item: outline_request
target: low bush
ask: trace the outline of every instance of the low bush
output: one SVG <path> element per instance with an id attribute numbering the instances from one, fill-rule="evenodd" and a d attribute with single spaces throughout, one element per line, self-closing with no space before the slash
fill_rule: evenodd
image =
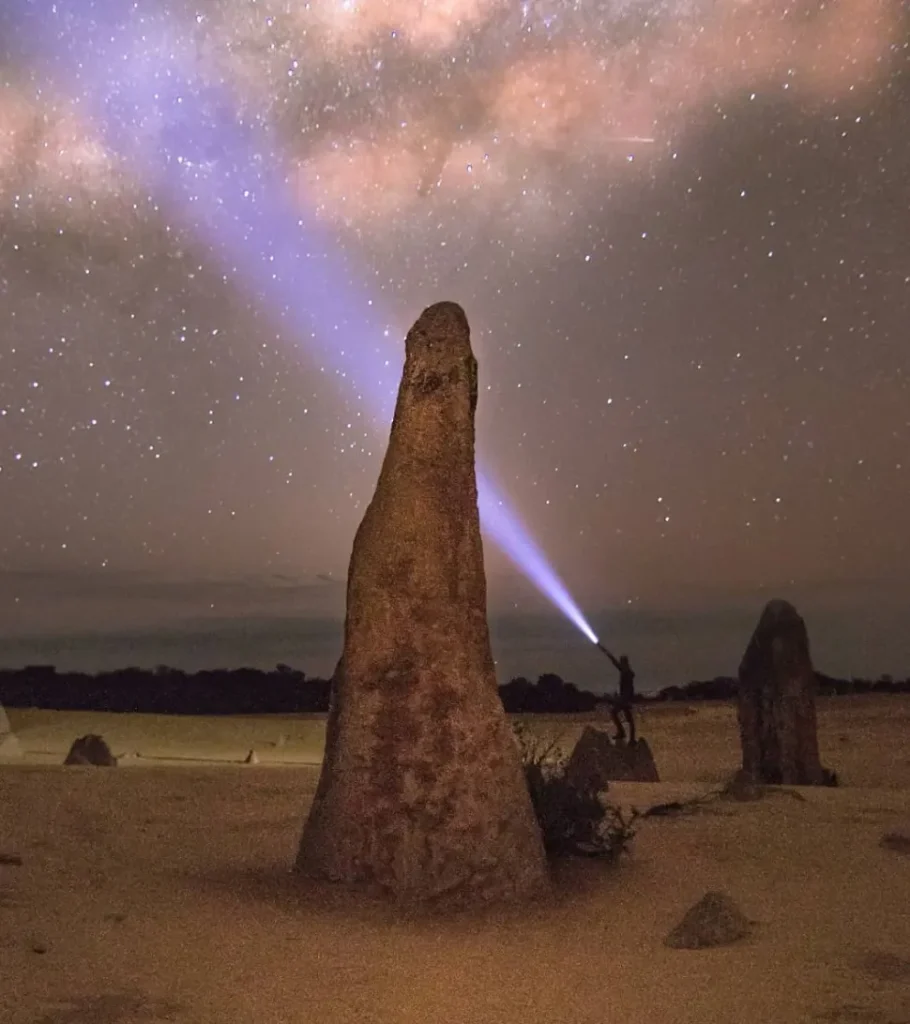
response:
<path id="1" fill-rule="evenodd" d="M 559 738 L 547 740 L 529 730 L 520 723 L 513 726 L 532 803 L 541 831 L 546 852 L 551 858 L 568 855 L 615 859 L 626 850 L 635 833 L 633 825 L 637 815 L 634 810 L 628 815 L 603 800 L 602 795 L 591 786 L 583 788 L 570 784 L 566 776 L 567 758 L 560 747 Z"/>

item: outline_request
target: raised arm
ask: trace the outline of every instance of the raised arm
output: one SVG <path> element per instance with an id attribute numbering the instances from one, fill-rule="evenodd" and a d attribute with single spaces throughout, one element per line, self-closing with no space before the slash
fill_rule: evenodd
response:
<path id="1" fill-rule="evenodd" d="M 621 669 L 619 662 L 607 648 L 603 644 L 599 643 L 597 645 L 598 649 L 608 657 L 617 670 Z"/>

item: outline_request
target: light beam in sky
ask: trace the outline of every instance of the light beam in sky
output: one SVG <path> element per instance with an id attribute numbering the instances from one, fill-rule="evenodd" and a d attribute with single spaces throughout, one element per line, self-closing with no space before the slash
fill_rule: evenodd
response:
<path id="1" fill-rule="evenodd" d="M 484 527 L 514 564 L 518 565 L 535 586 L 593 643 L 597 644 L 598 638 L 562 582 L 550 566 L 536 544 L 511 511 L 492 483 L 481 471 L 478 475 L 479 505 Z"/>
<path id="2" fill-rule="evenodd" d="M 378 426 L 390 421 L 400 371 L 400 355 L 382 342 L 390 333 L 377 307 L 341 254 L 328 252 L 328 239 L 305 212 L 291 206 L 285 162 L 263 126 L 242 119 L 224 82 L 206 81 L 197 65 L 193 41 L 174 32 L 165 14 L 152 4 L 119 0 L 18 0 L 6 10 L 17 9 L 20 45 L 35 60 L 54 63 L 47 73 L 60 85 L 78 88 L 79 102 L 110 146 L 207 241 L 232 276 L 291 321 L 298 336 L 308 337 L 308 347 L 318 363 L 324 360 L 365 401 Z M 593 643 L 598 639 L 559 578 L 483 471 L 478 474 L 480 516 L 487 532 L 528 579 Z"/>

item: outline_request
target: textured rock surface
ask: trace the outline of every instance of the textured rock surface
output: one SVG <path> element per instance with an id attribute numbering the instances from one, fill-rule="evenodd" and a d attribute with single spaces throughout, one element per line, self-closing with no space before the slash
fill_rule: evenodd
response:
<path id="1" fill-rule="evenodd" d="M 653 755 L 646 740 L 638 740 L 633 744 L 614 741 L 606 731 L 587 726 L 575 746 L 566 767 L 566 777 L 570 784 L 579 789 L 595 788 L 601 791 L 606 790 L 610 781 L 660 782 Z"/>
<path id="2" fill-rule="evenodd" d="M 67 765 L 117 766 L 118 762 L 106 742 L 101 736 L 94 734 L 89 734 L 77 739 L 73 744 L 64 762 Z"/>
<path id="3" fill-rule="evenodd" d="M 542 889 L 547 877 L 543 847 L 515 744 L 498 695 L 486 615 L 486 590 L 474 464 L 474 419 L 477 397 L 477 371 L 464 312 L 454 303 L 440 303 L 424 311 L 407 336 L 405 364 L 388 448 L 374 496 L 355 537 L 348 578 L 344 650 L 334 678 L 325 757 L 316 795 L 301 841 L 296 868 L 309 876 L 382 890 L 405 900 L 449 899 L 460 902 L 521 898 Z"/>
<path id="4" fill-rule="evenodd" d="M 750 930 L 750 923 L 735 903 L 726 893 L 719 891 L 709 891 L 699 902 L 689 909 L 681 921 L 664 940 L 667 947 L 679 949 L 697 949 L 727 945 L 746 937 Z"/>
<path id="5" fill-rule="evenodd" d="M 805 624 L 792 605 L 784 601 L 771 601 L 765 608 L 740 665 L 738 711 L 744 773 L 748 779 L 767 784 L 822 785 L 827 781 L 819 759 L 815 706 L 816 679 L 811 660 Z"/>

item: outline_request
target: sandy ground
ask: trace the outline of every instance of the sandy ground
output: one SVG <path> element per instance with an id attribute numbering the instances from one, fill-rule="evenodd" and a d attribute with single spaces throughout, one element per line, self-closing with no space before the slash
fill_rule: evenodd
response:
<path id="1" fill-rule="evenodd" d="M 880 835 L 910 821 L 910 699 L 888 696 L 832 699 L 819 704 L 823 759 L 842 775 L 842 789 L 777 791 L 755 803 L 714 802 L 696 814 L 641 820 L 631 855 L 614 867 L 574 861 L 556 872 L 553 901 L 530 908 L 446 919 L 418 918 L 309 888 L 288 871 L 316 780 L 323 725 L 313 718 L 179 719 L 8 711 L 26 753 L 19 763 L 0 764 L 0 1023 L 5 1024 L 129 1024 L 172 1020 L 184 1024 L 300 1024 L 304 1022 L 594 1024 L 610 1021 L 701 1024 L 777 1024 L 818 1021 L 881 1024 L 910 1024 L 910 856 L 879 846 Z M 733 709 L 723 705 L 647 709 L 641 723 L 665 780 L 660 785 L 615 785 L 614 801 L 639 807 L 706 792 L 736 768 L 738 748 Z M 712 888 L 726 889 L 755 923 L 752 937 L 728 948 L 698 951 L 668 950 L 662 939 L 692 903 Z M 74 736 L 100 731 L 116 751 L 143 754 L 115 770 L 58 766 Z M 583 723 L 535 722 L 535 727 L 562 732 L 569 744 Z M 235 765 L 252 747 L 263 760 L 257 767 Z M 220 758 L 221 764 L 195 764 L 182 758 Z"/>

